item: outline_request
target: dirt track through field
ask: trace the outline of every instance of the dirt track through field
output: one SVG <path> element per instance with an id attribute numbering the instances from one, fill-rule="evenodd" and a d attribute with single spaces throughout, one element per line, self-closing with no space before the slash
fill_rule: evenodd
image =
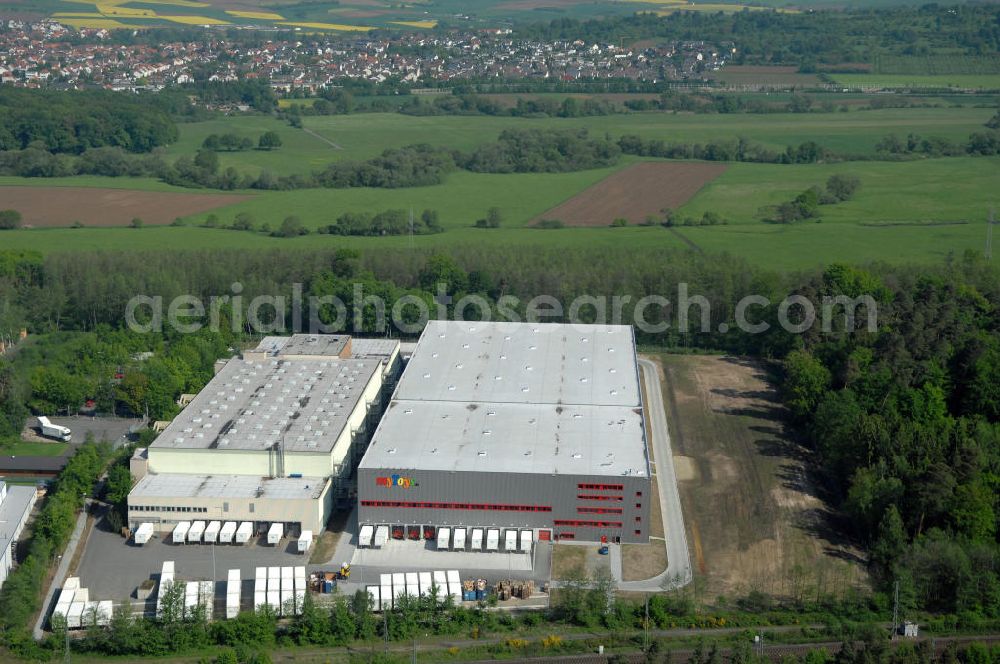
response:
<path id="1" fill-rule="evenodd" d="M 14 209 L 22 214 L 22 225 L 34 227 L 67 227 L 78 221 L 86 226 L 127 226 L 137 217 L 146 225 L 169 224 L 175 219 L 248 200 L 253 196 L 222 194 L 195 194 L 141 191 L 137 190 L 77 187 L 4 186 L 0 188 L 0 209 Z"/>
<path id="2" fill-rule="evenodd" d="M 626 218 L 630 224 L 640 223 L 650 215 L 660 218 L 664 208 L 677 209 L 693 197 L 700 189 L 723 173 L 727 167 L 722 164 L 695 162 L 644 162 L 621 170 L 593 185 L 559 205 L 538 216 L 534 221 L 545 219 L 560 219 L 566 226 L 589 227 L 609 226 L 616 218 Z"/>

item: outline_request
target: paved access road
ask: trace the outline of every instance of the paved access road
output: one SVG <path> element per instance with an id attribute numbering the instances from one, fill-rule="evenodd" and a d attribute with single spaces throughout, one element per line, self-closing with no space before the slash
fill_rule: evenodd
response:
<path id="1" fill-rule="evenodd" d="M 639 359 L 647 395 L 646 413 L 650 426 L 652 440 L 648 442 L 654 449 L 654 460 L 667 552 L 668 567 L 664 572 L 649 579 L 638 581 L 619 581 L 618 589 L 633 591 L 653 591 L 677 588 L 685 585 L 692 580 L 692 569 L 679 493 L 674 468 L 668 427 L 657 367 L 654 362 L 647 359 Z M 612 563 L 612 567 L 620 571 L 620 560 L 618 565 Z"/>

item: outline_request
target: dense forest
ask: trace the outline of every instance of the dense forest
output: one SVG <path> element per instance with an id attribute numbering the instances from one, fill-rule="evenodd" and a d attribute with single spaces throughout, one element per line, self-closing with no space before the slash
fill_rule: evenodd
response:
<path id="1" fill-rule="evenodd" d="M 928 5 L 920 7 L 903 7 L 884 9 L 855 9 L 837 12 L 811 11 L 799 13 L 755 12 L 716 13 L 702 12 L 676 12 L 667 17 L 646 13 L 616 18 L 585 20 L 566 18 L 556 19 L 547 24 L 519 26 L 514 35 L 526 38 L 583 40 L 587 42 L 617 43 L 624 38 L 632 40 L 655 38 L 677 40 L 703 40 L 715 43 L 730 41 L 739 46 L 733 58 L 736 64 L 792 64 L 808 69 L 817 64 L 871 62 L 873 54 L 919 55 L 940 49 L 975 55 L 996 53 L 1000 48 L 1000 12 L 994 4 Z"/>
<path id="2" fill-rule="evenodd" d="M 87 149 L 108 146 L 119 147 L 128 152 L 145 152 L 177 140 L 178 130 L 169 114 L 155 103 L 145 103 L 143 98 L 101 91 L 65 92 L 20 89 L 9 86 L 0 86 L 0 150 L 22 150 L 31 146 L 52 153 L 79 154 Z"/>

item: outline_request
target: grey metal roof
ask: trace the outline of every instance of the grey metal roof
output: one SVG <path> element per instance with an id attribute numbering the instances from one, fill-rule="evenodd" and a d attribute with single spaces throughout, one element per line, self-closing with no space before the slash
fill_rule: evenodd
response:
<path id="1" fill-rule="evenodd" d="M 329 479 L 324 477 L 284 478 L 267 478 L 242 475 L 146 474 L 129 493 L 129 503 L 134 504 L 145 498 L 252 498 L 275 499 L 319 499 Z"/>
<path id="2" fill-rule="evenodd" d="M 400 345 L 399 341 L 395 339 L 386 339 L 356 338 L 351 339 L 351 356 L 354 358 L 379 358 L 386 359 L 392 356 L 396 352 Z"/>
<path id="3" fill-rule="evenodd" d="M 430 321 L 424 331 L 360 466 L 365 468 L 418 469 L 622 476 L 648 476 L 648 466 L 633 333 L 629 326 Z"/>
<path id="4" fill-rule="evenodd" d="M 372 377 L 382 364 L 379 360 L 346 360 L 335 358 L 303 360 L 271 358 L 261 361 L 232 359 L 222 369 L 154 441 L 150 447 L 185 449 L 207 449 L 256 451 L 269 449 L 281 439 L 285 452 L 330 452 Z"/>
<path id="5" fill-rule="evenodd" d="M 640 406 L 640 399 L 633 336 L 631 326 L 429 321 L 401 380 L 396 394 L 396 398 L 421 400 Z"/>
<path id="6" fill-rule="evenodd" d="M 447 402 L 428 402 L 401 400 L 391 403 L 361 464 L 362 468 L 418 469 L 457 471 L 630 476 L 644 477 L 648 474 L 641 409 L 637 407 Z"/>
<path id="7" fill-rule="evenodd" d="M 272 336 L 264 337 L 255 350 L 283 356 L 326 357 L 338 357 L 352 338 L 348 335 L 310 334 L 295 334 L 290 336 Z"/>
<path id="8" fill-rule="evenodd" d="M 13 532 L 28 518 L 37 490 L 33 487 L 7 484 L 6 495 L 0 503 L 0 552 L 5 552 L 10 550 Z"/>

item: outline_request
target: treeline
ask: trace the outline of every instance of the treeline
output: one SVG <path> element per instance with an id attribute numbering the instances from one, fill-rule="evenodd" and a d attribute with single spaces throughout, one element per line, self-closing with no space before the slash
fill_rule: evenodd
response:
<path id="1" fill-rule="evenodd" d="M 2 643 L 7 649 L 26 659 L 47 659 L 52 652 L 34 641 L 30 622 L 40 609 L 50 567 L 63 552 L 75 525 L 77 511 L 83 507 L 85 497 L 93 494 L 97 482 L 112 455 L 111 445 L 86 442 L 78 447 L 48 491 L 38 514 L 33 521 L 27 553 L 6 579 L 0 591 L 0 625 L 3 629 Z"/>
<path id="2" fill-rule="evenodd" d="M 443 232 L 437 210 L 426 209 L 411 221 L 410 213 L 405 210 L 394 209 L 372 214 L 366 212 L 358 213 L 347 212 L 340 215 L 334 224 L 320 227 L 317 232 L 321 234 L 327 234 L 351 236 L 376 236 L 414 234 L 429 234 Z"/>
<path id="3" fill-rule="evenodd" d="M 764 221 L 776 223 L 793 223 L 815 218 L 819 215 L 819 209 L 821 205 L 831 205 L 850 200 L 860 188 L 861 184 L 860 179 L 855 176 L 842 174 L 837 174 L 829 177 L 824 188 L 815 185 L 804 191 L 791 200 L 777 205 L 767 206 L 758 211 L 757 216 Z"/>
<path id="4" fill-rule="evenodd" d="M 863 320 L 832 335 L 806 334 L 784 361 L 783 395 L 794 423 L 814 448 L 838 506 L 846 513 L 845 525 L 867 548 L 874 578 L 889 597 L 898 582 L 901 610 L 921 609 L 976 617 L 1000 617 L 1000 546 L 998 542 L 1000 443 L 1000 325 L 995 306 L 1000 300 L 1000 280 L 994 267 L 971 256 L 935 271 L 860 270 L 837 266 L 805 281 L 796 291 L 807 297 L 871 294 L 878 306 L 878 330 L 859 333 Z"/>
<path id="5" fill-rule="evenodd" d="M 716 143 L 669 143 L 660 139 L 645 139 L 636 135 L 623 135 L 617 142 L 622 153 L 641 156 L 677 159 L 694 159 L 712 161 L 732 161 L 785 164 L 800 164 L 834 160 L 841 157 L 812 141 L 804 142 L 797 146 L 789 146 L 783 151 L 777 151 L 753 142 L 743 137 Z"/>
<path id="6" fill-rule="evenodd" d="M 151 95 L 140 97 L 101 91 L 61 92 L 23 89 L 0 85 L 0 150 L 21 150 L 32 147 L 52 153 L 79 154 L 90 148 L 109 146 L 119 147 L 128 152 L 143 153 L 178 140 L 178 130 L 170 115 L 158 105 Z"/>
<path id="7" fill-rule="evenodd" d="M 422 101 L 419 96 L 411 96 L 406 104 L 400 107 L 399 112 L 405 114 L 419 116 L 452 115 L 478 115 L 524 117 L 530 118 L 549 117 L 569 118 L 608 115 L 621 112 L 616 105 L 606 100 L 586 98 L 567 97 L 561 100 L 542 98 L 526 98 L 518 97 L 514 105 L 502 104 L 491 98 L 478 95 L 445 95 L 433 97 L 429 102 Z"/>
<path id="8" fill-rule="evenodd" d="M 908 134 L 906 138 L 902 139 L 896 135 L 889 135 L 877 142 L 876 149 L 879 154 L 891 156 L 904 156 L 917 155 L 931 157 L 956 156 L 960 155 L 989 156 L 1000 154 L 1000 131 L 987 125 L 987 130 L 972 133 L 966 143 L 957 143 L 941 137 L 923 137 L 917 134 Z"/>
<path id="9" fill-rule="evenodd" d="M 841 11 L 811 11 L 798 14 L 771 12 L 674 12 L 665 17 L 649 13 L 601 19 L 580 20 L 566 17 L 549 22 L 521 25 L 515 31 L 515 37 L 551 40 L 583 40 L 587 42 L 618 43 L 622 39 L 704 40 L 711 43 L 735 42 L 737 49 L 733 56 L 735 64 L 790 64 L 811 67 L 817 64 L 835 64 L 871 61 L 872 54 L 921 55 L 940 49 L 969 54 L 991 54 L 1000 50 L 1000 30 L 996 30 L 996 10 L 988 5 L 964 5 L 957 7 L 930 4 L 919 7 L 899 7 L 875 9 L 860 8 Z"/>
<path id="10" fill-rule="evenodd" d="M 443 182 L 447 174 L 458 169 L 491 173 L 534 172 L 564 172 L 604 167 L 615 164 L 622 150 L 607 138 L 590 138 L 586 130 L 505 130 L 494 143 L 486 143 L 467 154 L 451 149 L 424 144 L 388 149 L 378 156 L 364 161 L 338 161 L 311 175 L 297 174 L 278 176 L 265 169 L 257 175 L 242 174 L 232 167 L 221 171 L 215 151 L 203 150 L 193 157 L 179 157 L 169 168 L 157 163 L 150 165 L 161 168 L 160 175 L 165 182 L 181 186 L 217 188 L 227 190 L 243 188 L 286 190 L 317 187 L 338 188 L 366 187 L 393 188 L 436 185 Z"/>

